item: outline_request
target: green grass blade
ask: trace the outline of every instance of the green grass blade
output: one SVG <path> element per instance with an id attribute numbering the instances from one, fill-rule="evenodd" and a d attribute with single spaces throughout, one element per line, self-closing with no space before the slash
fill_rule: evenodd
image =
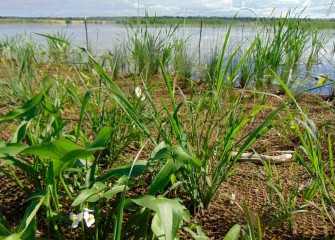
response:
<path id="1" fill-rule="evenodd" d="M 150 139 L 156 146 L 157 144 L 151 132 L 147 126 L 143 121 L 139 115 L 138 115 L 133 106 L 128 100 L 124 93 L 114 82 L 108 75 L 104 69 L 86 49 L 82 49 L 83 51 L 87 53 L 92 62 L 94 66 L 100 74 L 102 78 L 106 80 L 110 85 L 113 90 L 113 93 L 111 93 L 112 98 L 116 101 L 121 108 L 129 115 L 136 124 Z"/>
<path id="2" fill-rule="evenodd" d="M 241 225 L 237 224 L 235 224 L 229 231 L 226 236 L 225 236 L 223 240 L 238 240 L 240 235 L 241 227 Z"/>

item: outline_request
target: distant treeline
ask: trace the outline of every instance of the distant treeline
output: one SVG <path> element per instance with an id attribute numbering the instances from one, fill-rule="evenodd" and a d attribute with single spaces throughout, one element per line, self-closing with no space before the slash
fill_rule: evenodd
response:
<path id="1" fill-rule="evenodd" d="M 205 17 L 197 16 L 180 17 L 176 16 L 160 16 L 150 17 L 146 16 L 136 17 L 97 17 L 87 17 L 87 21 L 90 23 L 101 24 L 105 23 L 126 24 L 142 24 L 146 23 L 155 24 L 178 24 L 197 25 L 202 21 L 203 24 L 212 25 L 221 25 L 233 22 L 237 24 L 249 24 L 247 25 L 255 24 L 256 22 L 269 23 L 279 18 L 269 17 L 221 17 L 209 16 Z M 69 24 L 76 22 L 83 22 L 85 17 L 26 17 L 4 16 L 0 16 L 0 22 L 40 22 L 59 23 L 60 21 L 64 23 Z M 335 18 L 320 19 L 312 18 L 290 18 L 291 21 L 300 21 L 303 26 L 307 27 L 326 28 L 335 28 Z"/>

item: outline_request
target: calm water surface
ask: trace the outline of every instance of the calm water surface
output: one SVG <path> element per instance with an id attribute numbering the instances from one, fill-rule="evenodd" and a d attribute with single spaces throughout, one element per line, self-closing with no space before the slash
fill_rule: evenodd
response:
<path id="1" fill-rule="evenodd" d="M 66 35 L 70 38 L 70 42 L 79 46 L 85 46 L 86 44 L 85 28 L 84 24 L 53 24 L 33 23 L 21 24 L 12 23 L 8 24 L 0 24 L 0 40 L 8 36 L 13 36 L 24 33 L 31 36 L 33 40 L 39 43 L 43 43 L 47 42 L 44 38 L 33 33 L 52 34 L 59 32 L 66 32 Z M 88 24 L 88 30 L 89 42 L 91 46 L 97 53 L 106 52 L 124 41 L 127 35 L 127 29 L 123 25 L 117 24 Z M 221 45 L 226 33 L 228 26 L 222 27 L 204 27 L 202 31 L 201 49 L 205 51 L 210 49 L 210 46 Z M 188 39 L 191 47 L 198 48 L 198 44 L 200 36 L 200 27 L 180 27 L 175 34 Z M 234 43 L 246 41 L 248 39 L 253 39 L 256 33 L 255 29 L 251 28 L 233 27 L 230 39 Z M 152 31 L 158 31 L 162 29 L 158 28 Z"/>
<path id="2" fill-rule="evenodd" d="M 85 28 L 84 24 L 54 24 L 32 23 L 23 24 L 11 23 L 7 24 L 0 24 L 0 39 L 17 35 L 25 34 L 30 37 L 36 42 L 43 45 L 47 43 L 45 38 L 33 33 L 52 34 L 59 32 L 66 33 L 72 45 L 79 47 L 85 47 L 86 43 Z M 88 24 L 88 29 L 89 45 L 94 54 L 100 55 L 111 50 L 115 47 L 125 42 L 127 38 L 127 30 L 125 26 L 118 24 Z M 218 27 L 209 27 L 207 26 L 202 29 L 202 35 L 200 49 L 202 59 L 206 58 L 215 47 L 221 47 L 227 32 L 228 26 Z M 335 79 L 335 58 L 332 52 L 335 42 L 335 30 L 326 30 L 326 34 L 332 39 L 327 44 L 324 51 L 320 53 L 323 57 L 323 63 L 317 66 L 312 69 L 312 74 L 317 75 L 323 73 L 328 74 L 330 78 Z M 233 27 L 231 33 L 229 43 L 232 49 L 242 43 L 244 48 L 248 48 L 248 43 L 253 40 L 257 32 L 256 27 L 244 27 Z M 189 53 L 193 54 L 198 59 L 199 49 L 200 27 L 189 27 L 179 27 L 176 33 L 176 36 L 188 39 Z M 156 28 L 150 30 L 158 32 L 163 29 Z M 310 87 L 308 81 L 305 87 Z M 303 66 L 301 71 L 304 71 Z M 310 86 L 313 86 L 313 81 Z"/>

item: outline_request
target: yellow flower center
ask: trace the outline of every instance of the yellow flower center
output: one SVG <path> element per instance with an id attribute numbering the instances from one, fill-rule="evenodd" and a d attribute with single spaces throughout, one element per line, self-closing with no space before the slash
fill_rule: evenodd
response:
<path id="1" fill-rule="evenodd" d="M 76 221 L 77 220 L 77 216 L 75 215 L 74 214 L 71 218 L 72 221 Z"/>

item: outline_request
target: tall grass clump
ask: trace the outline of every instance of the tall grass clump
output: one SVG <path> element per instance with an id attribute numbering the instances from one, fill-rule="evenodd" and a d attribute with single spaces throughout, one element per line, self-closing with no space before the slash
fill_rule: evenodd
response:
<path id="1" fill-rule="evenodd" d="M 214 84 L 214 79 L 218 76 L 217 69 L 218 71 L 217 64 L 219 63 L 220 53 L 219 49 L 217 45 L 213 46 L 213 44 L 211 44 L 210 51 L 208 55 L 207 57 L 206 55 L 207 60 L 205 64 L 204 72 L 204 76 L 205 82 L 208 82 Z"/>
<path id="2" fill-rule="evenodd" d="M 293 119 L 292 124 L 292 128 L 299 138 L 300 142 L 300 145 L 296 151 L 296 158 L 309 174 L 312 180 L 311 185 L 313 189 L 305 187 L 306 201 L 310 201 L 319 194 L 319 200 L 321 201 L 322 209 L 319 208 L 322 215 L 324 215 L 331 223 L 334 227 L 335 225 L 333 220 L 335 215 L 334 202 L 335 201 L 334 194 L 335 190 L 334 181 L 334 174 L 335 170 L 334 165 L 334 156 L 333 158 L 334 150 L 333 146 L 334 140 L 334 136 L 330 134 L 322 135 L 314 122 L 303 110 L 297 102 L 292 92 L 287 87 L 283 81 L 277 76 L 277 80 L 285 91 L 299 112 L 294 118 L 288 108 L 289 115 Z M 326 142 L 326 153 L 324 153 L 324 147 L 321 145 Z M 332 125 L 328 125 L 330 132 L 334 129 Z"/>
<path id="3" fill-rule="evenodd" d="M 239 86 L 242 88 L 248 87 L 251 82 L 253 77 L 253 73 L 252 68 L 253 70 L 253 65 L 250 59 L 251 59 L 250 55 L 249 55 L 247 60 L 246 61 L 241 67 L 240 75 L 239 80 Z"/>
<path id="4" fill-rule="evenodd" d="M 310 45 L 307 63 L 307 70 L 311 70 L 312 66 L 315 64 L 319 64 L 322 57 L 322 51 L 325 50 L 325 52 L 330 51 L 325 49 L 326 44 L 329 42 L 331 37 L 321 30 L 317 29 L 312 29 L 314 30 L 310 30 L 310 39 L 311 45 Z"/>
<path id="5" fill-rule="evenodd" d="M 46 38 L 47 42 L 48 50 L 48 55 L 49 59 L 51 59 L 56 63 L 62 63 L 67 62 L 69 57 L 70 47 L 71 36 L 66 33 L 66 31 L 60 31 L 62 30 L 54 32 L 52 35 L 44 34 L 37 34 L 39 35 Z"/>
<path id="6" fill-rule="evenodd" d="M 12 37 L 8 37 L 2 41 L 1 60 L 1 64 L 0 68 L 7 80 L 0 83 L 2 88 L 1 95 L 2 99 L 7 99 L 13 103 L 18 102 L 19 104 L 25 102 L 34 96 L 34 89 L 41 87 L 37 80 L 37 70 L 40 60 L 38 56 L 40 56 L 41 50 L 37 44 L 33 42 L 31 38 L 26 35 L 17 35 Z"/>
<path id="7" fill-rule="evenodd" d="M 159 73 L 159 60 L 161 60 L 165 67 L 171 61 L 173 45 L 172 38 L 178 28 L 178 24 L 176 27 L 172 25 L 167 28 L 163 29 L 152 26 L 146 21 L 144 25 L 131 25 L 127 26 L 128 32 L 127 31 L 126 47 L 129 51 L 133 60 L 132 64 L 136 73 L 145 76 L 150 77 L 155 75 Z"/>
<path id="8" fill-rule="evenodd" d="M 154 183 L 167 184 L 166 180 L 168 175 L 174 176 L 181 185 L 184 192 L 190 198 L 195 211 L 200 209 L 207 208 L 216 194 L 221 185 L 232 173 L 237 160 L 253 143 L 270 129 L 275 126 L 281 123 L 284 119 L 275 120 L 277 113 L 281 111 L 285 105 L 285 103 L 276 109 L 255 129 L 247 132 L 241 136 L 239 134 L 242 129 L 245 129 L 249 121 L 252 121 L 262 109 L 266 108 L 266 106 L 257 106 L 253 108 L 248 112 L 245 111 L 246 104 L 242 99 L 243 92 L 236 94 L 231 91 L 234 86 L 234 81 L 225 81 L 228 71 L 232 62 L 232 57 L 229 58 L 225 67 L 222 67 L 225 49 L 229 35 L 228 33 L 217 66 L 217 74 L 216 79 L 213 79 L 213 88 L 201 96 L 191 94 L 190 100 L 185 98 L 182 102 L 177 103 L 170 83 L 169 78 L 162 65 L 162 70 L 165 83 L 171 102 L 169 107 L 164 103 L 164 111 L 168 117 L 167 121 L 163 124 L 164 130 L 158 125 L 158 130 L 164 140 L 161 158 L 167 160 L 167 156 L 171 155 L 173 160 L 173 152 L 178 151 L 185 151 L 184 157 L 186 158 L 184 162 L 177 162 L 167 161 L 163 167 L 165 176 L 165 181 L 161 180 L 161 176 L 157 176 L 153 181 Z M 232 76 L 236 76 L 239 70 L 253 46 L 253 44 L 247 51 L 247 52 L 236 65 Z M 222 102 L 226 102 L 225 107 L 222 106 Z M 181 111 L 182 107 L 187 110 Z"/>
<path id="9" fill-rule="evenodd" d="M 272 84 L 272 77 L 270 74 L 269 68 L 273 69 L 276 73 L 278 71 L 281 65 L 284 54 L 284 50 L 285 42 L 287 37 L 287 33 L 285 30 L 285 24 L 287 23 L 289 14 L 288 13 L 285 17 L 281 17 L 277 20 L 273 20 L 273 25 L 269 28 L 266 24 L 261 31 L 256 37 L 256 44 L 254 53 L 253 57 L 254 61 L 255 75 L 255 87 L 260 88 L 264 87 L 268 84 Z"/>
<path id="10" fill-rule="evenodd" d="M 256 88 L 260 88 L 270 86 L 274 83 L 275 77 L 272 73 L 273 71 L 281 76 L 285 83 L 289 83 L 290 80 L 295 79 L 290 76 L 290 73 L 295 75 L 300 64 L 306 63 L 309 67 L 317 61 L 317 55 L 325 41 L 322 41 L 323 37 L 316 31 L 302 27 L 302 20 L 298 14 L 292 17 L 290 11 L 284 16 L 282 16 L 278 19 L 269 20 L 269 24 L 264 24 L 260 32 L 256 37 L 256 45 L 252 57 L 254 64 L 254 71 L 255 75 L 254 80 L 254 84 Z"/>
<path id="11" fill-rule="evenodd" d="M 172 57 L 172 66 L 174 74 L 180 79 L 185 81 L 187 83 L 191 78 L 193 74 L 194 68 L 194 59 L 189 52 L 189 49 L 187 43 L 187 38 L 186 40 L 182 39 L 175 39 L 174 41 Z"/>
<path id="12" fill-rule="evenodd" d="M 204 73 L 204 80 L 215 92 L 219 94 L 224 87 L 224 85 L 228 85 L 235 84 L 238 80 L 242 65 L 245 63 L 252 50 L 255 46 L 255 41 L 251 42 L 250 46 L 248 47 L 246 51 L 241 54 L 242 45 L 233 46 L 233 44 L 230 44 L 230 36 L 233 22 L 227 29 L 227 30 L 221 47 L 211 45 L 210 52 L 208 56 L 205 64 Z"/>
<path id="13" fill-rule="evenodd" d="M 107 53 L 102 56 L 103 61 L 102 65 L 108 69 L 108 70 L 113 78 L 113 79 L 117 79 L 121 73 L 126 71 L 126 64 L 127 60 L 125 54 L 125 53 L 121 47 L 115 47 L 112 52 Z"/>
<path id="14" fill-rule="evenodd" d="M 290 233 L 293 233 L 295 229 L 295 219 L 298 218 L 299 214 L 303 213 L 316 214 L 309 210 L 308 210 L 307 206 L 312 205 L 308 202 L 299 203 L 299 197 L 305 189 L 302 184 L 299 184 L 298 171 L 300 164 L 297 162 L 293 162 L 289 168 L 290 172 L 289 179 L 281 179 L 277 166 L 268 162 L 264 161 L 263 162 L 265 169 L 265 179 L 264 179 L 269 187 L 269 195 L 270 203 L 266 207 L 268 213 L 270 217 L 270 221 L 266 223 L 268 228 L 275 226 L 279 226 L 285 222 L 287 222 Z M 285 186 L 284 181 L 288 181 L 289 186 Z"/>
<path id="15" fill-rule="evenodd" d="M 148 161 L 138 161 L 137 159 L 145 144 L 140 151 L 131 164 L 113 169 L 107 171 L 105 175 L 95 178 L 91 169 L 90 178 L 91 183 L 88 187 L 87 184 L 74 200 L 72 206 L 82 206 L 84 203 L 94 207 L 100 211 L 94 211 L 94 214 L 99 214 L 100 218 L 93 239 L 99 239 L 98 236 L 105 238 L 110 231 L 113 231 L 113 238 L 119 239 L 129 236 L 134 236 L 141 237 L 165 235 L 167 239 L 172 239 L 176 236 L 178 228 L 189 228 L 181 223 L 187 223 L 189 218 L 186 210 L 182 204 L 176 199 L 167 199 L 163 193 L 162 196 L 156 197 L 157 193 L 163 191 L 167 184 L 166 180 L 160 177 L 166 175 L 166 167 L 161 169 L 156 166 L 157 161 L 164 162 L 161 158 L 168 148 L 162 148 L 162 145 L 158 145 L 150 129 L 150 124 L 142 120 L 144 115 L 142 109 L 137 109 L 138 101 L 145 101 L 146 97 L 150 98 L 149 94 L 143 98 L 140 94 L 136 102 L 127 96 L 125 92 L 120 88 L 106 72 L 104 68 L 89 54 L 94 65 L 109 88 L 109 92 L 106 96 L 116 104 L 123 112 L 123 116 L 128 116 L 129 120 L 143 132 L 155 147 Z M 155 180 L 148 187 L 148 193 L 131 199 L 126 205 L 130 204 L 135 214 L 133 218 L 123 224 L 123 213 L 125 210 L 125 194 L 138 180 L 133 181 L 132 179 L 139 176 L 146 169 L 156 174 Z M 118 193 L 121 193 L 120 198 L 117 203 L 117 208 L 111 208 L 105 213 L 101 212 L 101 206 L 110 206 L 109 200 Z M 174 155 L 181 161 L 189 161 L 187 152 L 180 148 L 175 148 Z M 114 179 L 118 179 L 117 184 L 110 187 L 103 183 L 109 179 Z M 139 231 L 135 229 L 147 229 L 152 221 L 152 231 Z M 99 159 L 93 167 L 97 170 L 101 162 Z M 83 113 L 89 108 L 83 104 L 81 108 Z M 167 166 L 171 164 L 172 159 L 165 159 Z M 106 137 L 110 137 L 113 132 L 112 127 Z M 191 229 L 186 229 L 190 232 L 197 236 Z M 164 221 L 168 218 L 174 221 Z M 109 223 L 113 221 L 113 226 Z"/>

